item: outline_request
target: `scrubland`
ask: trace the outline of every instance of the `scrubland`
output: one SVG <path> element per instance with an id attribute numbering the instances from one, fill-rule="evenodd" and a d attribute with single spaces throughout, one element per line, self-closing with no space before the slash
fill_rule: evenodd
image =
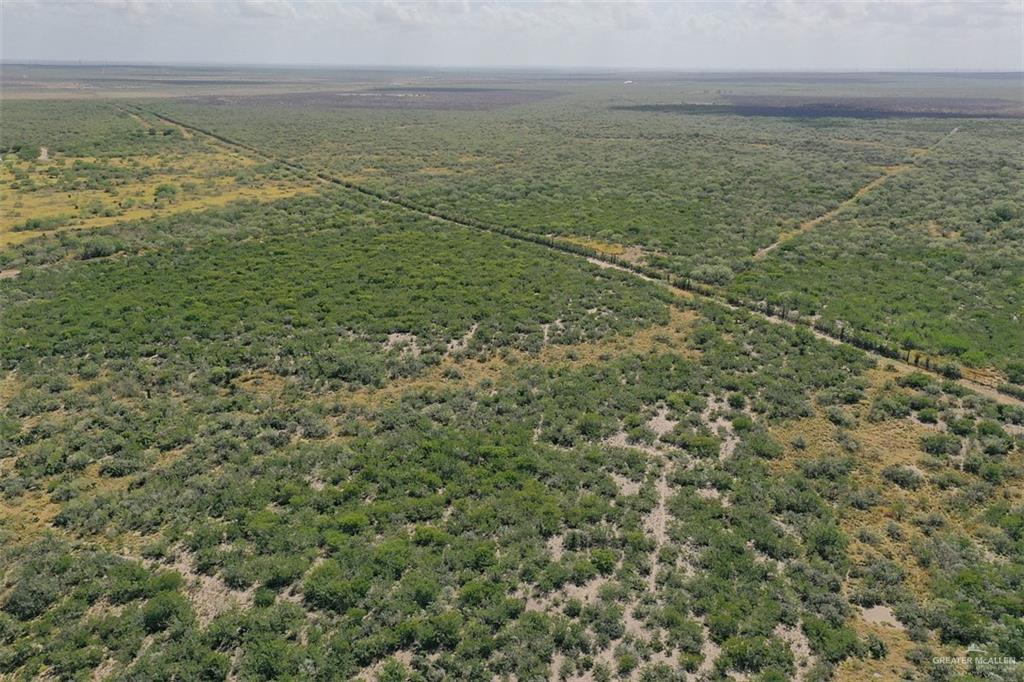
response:
<path id="1" fill-rule="evenodd" d="M 916 102 L 913 116 L 763 116 L 727 110 L 736 92 L 762 94 L 778 83 L 667 79 L 628 90 L 619 79 L 454 79 L 440 87 L 395 87 L 382 75 L 318 75 L 305 93 L 281 75 L 262 74 L 257 93 L 231 82 L 163 88 L 163 98 L 68 98 L 4 102 L 0 201 L 0 675 L 12 679 L 636 679 L 1006 679 L 1020 670 L 944 663 L 979 647 L 989 659 L 1024 658 L 1024 408 L 1021 404 L 1022 187 L 1019 119 L 991 117 L 992 107 L 934 118 Z M 870 354 L 850 342 L 860 334 L 911 352 L 920 367 Z M 825 80 L 788 86 L 835 100 L 857 86 Z M 904 86 L 964 97 L 962 80 L 921 78 Z M 1003 392 L 974 393 L 958 376 L 990 378 Z"/>

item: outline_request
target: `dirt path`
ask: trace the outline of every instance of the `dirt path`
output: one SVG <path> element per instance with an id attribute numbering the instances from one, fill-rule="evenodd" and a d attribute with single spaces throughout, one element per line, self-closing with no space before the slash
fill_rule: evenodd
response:
<path id="1" fill-rule="evenodd" d="M 792 230 L 782 232 L 774 242 L 758 250 L 753 257 L 753 261 L 759 261 L 784 244 L 796 237 L 809 231 L 859 202 L 860 199 L 893 177 L 899 175 L 917 167 L 915 163 L 887 166 L 884 173 L 857 190 L 852 196 L 825 213 L 802 223 Z M 914 161 L 924 157 L 948 139 L 960 129 L 956 127 L 928 148 L 914 155 Z"/>
<path id="2" fill-rule="evenodd" d="M 928 149 L 926 153 L 933 150 L 950 138 L 959 131 L 959 126 L 957 126 L 930 147 Z"/>
<path id="3" fill-rule="evenodd" d="M 346 188 L 372 198 L 384 204 L 394 206 L 436 221 L 505 236 L 509 238 L 532 243 L 586 260 L 592 264 L 615 269 L 652 283 L 676 296 L 699 299 L 735 310 L 742 310 L 771 322 L 809 329 L 818 337 L 831 343 L 852 345 L 879 362 L 904 366 L 945 379 L 942 374 L 929 368 L 910 365 L 859 346 L 815 328 L 810 322 L 787 320 L 765 312 L 752 304 L 737 305 L 716 294 L 689 288 L 660 274 L 638 266 L 541 236 L 472 220 L 444 215 L 428 207 L 420 206 L 398 197 L 390 196 L 322 172 L 312 171 L 300 164 L 276 157 L 252 146 L 154 112 L 132 107 L 170 124 L 180 126 L 196 134 L 210 138 L 235 150 L 243 150 L 268 161 L 278 163 L 323 184 Z M 993 386 L 967 378 L 960 378 L 955 381 L 968 389 L 1003 404 L 1024 406 L 1024 401 L 997 391 Z M 922 155 L 933 149 L 954 134 L 959 128 L 955 129 L 930 147 Z"/>
<path id="4" fill-rule="evenodd" d="M 662 454 L 659 459 L 661 470 L 656 486 L 657 500 L 656 504 L 645 523 L 646 529 L 654 541 L 655 545 L 651 553 L 651 569 L 647 579 L 648 591 L 653 594 L 656 590 L 659 556 L 662 549 L 669 541 L 668 532 L 668 515 L 667 504 L 671 491 L 668 481 L 669 471 L 672 467 L 670 461 Z"/>
<path id="5" fill-rule="evenodd" d="M 856 193 L 827 212 L 800 224 L 795 229 L 780 233 L 774 242 L 758 250 L 753 257 L 754 262 L 761 260 L 766 256 L 784 244 L 796 237 L 813 229 L 824 222 L 843 212 L 856 203 L 864 196 L 881 185 L 893 176 L 903 173 L 913 167 L 912 165 L 905 164 L 886 167 L 885 173 L 858 189 Z"/>
<path id="6" fill-rule="evenodd" d="M 118 110 L 126 114 L 138 123 L 145 129 L 149 129 L 152 128 L 151 124 L 148 122 L 137 113 L 128 109 L 118 107 Z M 180 131 L 184 139 L 192 139 L 193 135 L 192 131 L 186 127 L 180 124 L 170 122 L 158 116 L 162 120 L 163 120 L 170 125 Z"/>

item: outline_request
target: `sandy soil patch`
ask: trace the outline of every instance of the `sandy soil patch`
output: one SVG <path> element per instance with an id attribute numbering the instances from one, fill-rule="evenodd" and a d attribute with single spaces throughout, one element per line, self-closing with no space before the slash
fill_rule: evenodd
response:
<path id="1" fill-rule="evenodd" d="M 98 682 L 112 678 L 118 669 L 118 662 L 112 658 L 107 658 L 98 666 L 94 669 L 90 679 L 95 682 Z"/>
<path id="2" fill-rule="evenodd" d="M 450 340 L 447 346 L 446 356 L 451 356 L 458 353 L 463 352 L 467 349 L 470 342 L 479 327 L 479 323 L 474 323 L 461 338 Z"/>
<path id="3" fill-rule="evenodd" d="M 388 351 L 395 349 L 399 349 L 402 355 L 410 355 L 413 357 L 419 357 L 421 352 L 416 335 L 409 333 L 396 333 L 389 334 L 387 339 L 382 346 L 383 350 Z"/>
<path id="4" fill-rule="evenodd" d="M 669 419 L 668 416 L 669 411 L 667 407 L 663 406 L 658 409 L 657 414 L 648 421 L 647 426 L 659 438 L 664 435 L 670 433 L 677 425 L 678 421 Z"/>
<path id="5" fill-rule="evenodd" d="M 638 494 L 641 488 L 641 484 L 639 482 L 633 481 L 622 475 L 611 471 L 609 474 L 615 482 L 621 494 L 625 496 L 632 496 Z"/>
<path id="6" fill-rule="evenodd" d="M 181 550 L 171 567 L 180 573 L 188 585 L 187 594 L 200 627 L 204 628 L 218 615 L 235 607 L 250 608 L 255 590 L 255 585 L 243 591 L 231 589 L 219 577 L 200 574 L 194 570 L 195 560 L 189 552 Z"/>
<path id="7" fill-rule="evenodd" d="M 700 680 L 709 679 L 714 669 L 715 663 L 721 652 L 721 649 L 711 638 L 709 629 L 703 625 L 703 643 L 701 649 L 702 661 L 693 679 Z"/>
<path id="8" fill-rule="evenodd" d="M 904 627 L 897 618 L 890 607 L 882 605 L 878 605 L 868 608 L 861 608 L 861 615 L 864 621 L 870 624 L 877 625 L 884 625 L 902 630 Z"/>
<path id="9" fill-rule="evenodd" d="M 722 440 L 722 444 L 719 455 L 719 460 L 723 461 L 732 456 L 739 442 L 739 438 L 735 434 L 731 421 L 724 416 L 729 409 L 726 401 L 713 397 L 708 400 L 707 405 L 701 414 L 701 420 L 708 429 Z"/>
<path id="10" fill-rule="evenodd" d="M 562 559 L 564 551 L 564 537 L 561 535 L 555 535 L 548 539 L 546 546 L 552 557 L 552 561 L 558 562 Z"/>
<path id="11" fill-rule="evenodd" d="M 559 331 L 564 331 L 564 321 L 560 318 L 551 323 L 546 323 L 541 325 L 543 333 L 543 345 L 547 346 L 550 342 L 552 329 L 555 329 Z"/>
<path id="12" fill-rule="evenodd" d="M 628 273 L 645 281 L 658 283 L 660 281 L 617 264 L 594 257 L 586 257 L 586 261 L 603 269 L 612 269 Z"/>
<path id="13" fill-rule="evenodd" d="M 807 670 L 814 664 L 815 659 L 812 653 L 809 641 L 803 631 L 798 627 L 784 625 L 780 623 L 774 629 L 774 634 L 780 639 L 788 644 L 794 655 L 794 662 L 796 666 L 794 678 L 795 682 L 801 682 L 805 679 Z"/>
<path id="14" fill-rule="evenodd" d="M 377 680 L 385 665 L 389 660 L 394 659 L 408 668 L 410 665 L 414 654 L 408 650 L 400 650 L 388 657 L 380 660 L 365 668 L 357 674 L 355 679 L 370 682 Z"/>
<path id="15" fill-rule="evenodd" d="M 629 441 L 628 434 L 624 431 L 620 431 L 602 441 L 603 444 L 610 447 L 623 448 L 628 448 L 642 451 L 651 455 L 656 455 L 661 454 L 659 450 L 653 446 L 640 442 L 634 443 Z"/>
<path id="16" fill-rule="evenodd" d="M 696 489 L 696 495 L 702 499 L 709 500 L 713 500 L 719 502 L 723 507 L 727 507 L 731 506 L 731 501 L 716 488 L 705 487 Z"/>
<path id="17" fill-rule="evenodd" d="M 672 462 L 659 455 L 662 463 L 661 471 L 655 487 L 657 499 L 656 505 L 644 521 L 644 528 L 654 540 L 654 546 L 650 555 L 651 570 L 647 578 L 648 588 L 652 593 L 656 591 L 658 559 L 661 549 L 669 542 L 668 532 L 669 512 L 667 508 L 667 503 L 672 491 L 668 479 L 674 466 Z"/>

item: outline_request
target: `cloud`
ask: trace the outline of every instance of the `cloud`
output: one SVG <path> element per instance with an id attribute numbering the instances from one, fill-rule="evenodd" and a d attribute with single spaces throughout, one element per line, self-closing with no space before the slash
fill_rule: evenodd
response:
<path id="1" fill-rule="evenodd" d="M 236 3 L 228 3 L 228 7 L 235 7 L 240 16 L 256 18 L 285 19 L 298 17 L 298 11 L 294 3 L 284 0 L 242 0 Z"/>
<path id="2" fill-rule="evenodd" d="M 1016 69 L 1022 68 L 1022 3 L 1018 0 L 966 2 L 934 0 L 818 2 L 783 0 L 736 2 L 628 2 L 462 0 L 458 2 L 393 0 L 344 2 L 285 0 L 231 0 L 188 2 L 169 0 L 110 0 L 106 2 L 0 1 L 3 24 L 2 58 L 140 61 L 207 61 L 353 64 L 618 66 L 746 69 L 979 68 Z"/>

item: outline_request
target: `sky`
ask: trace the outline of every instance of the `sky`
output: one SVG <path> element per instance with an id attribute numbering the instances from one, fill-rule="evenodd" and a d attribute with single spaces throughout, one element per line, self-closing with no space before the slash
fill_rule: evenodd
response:
<path id="1" fill-rule="evenodd" d="M 883 2 L 828 0 L 629 2 L 450 2 L 422 1 L 341 2 L 285 0 L 228 0 L 187 2 L 180 0 L 111 0 L 107 2 L 36 0 L 0 0 L 2 27 L 0 57 L 5 61 L 63 61 L 147 63 L 307 64 L 358 66 L 625 68 L 689 70 L 1024 70 L 1024 0 L 891 0 Z"/>

